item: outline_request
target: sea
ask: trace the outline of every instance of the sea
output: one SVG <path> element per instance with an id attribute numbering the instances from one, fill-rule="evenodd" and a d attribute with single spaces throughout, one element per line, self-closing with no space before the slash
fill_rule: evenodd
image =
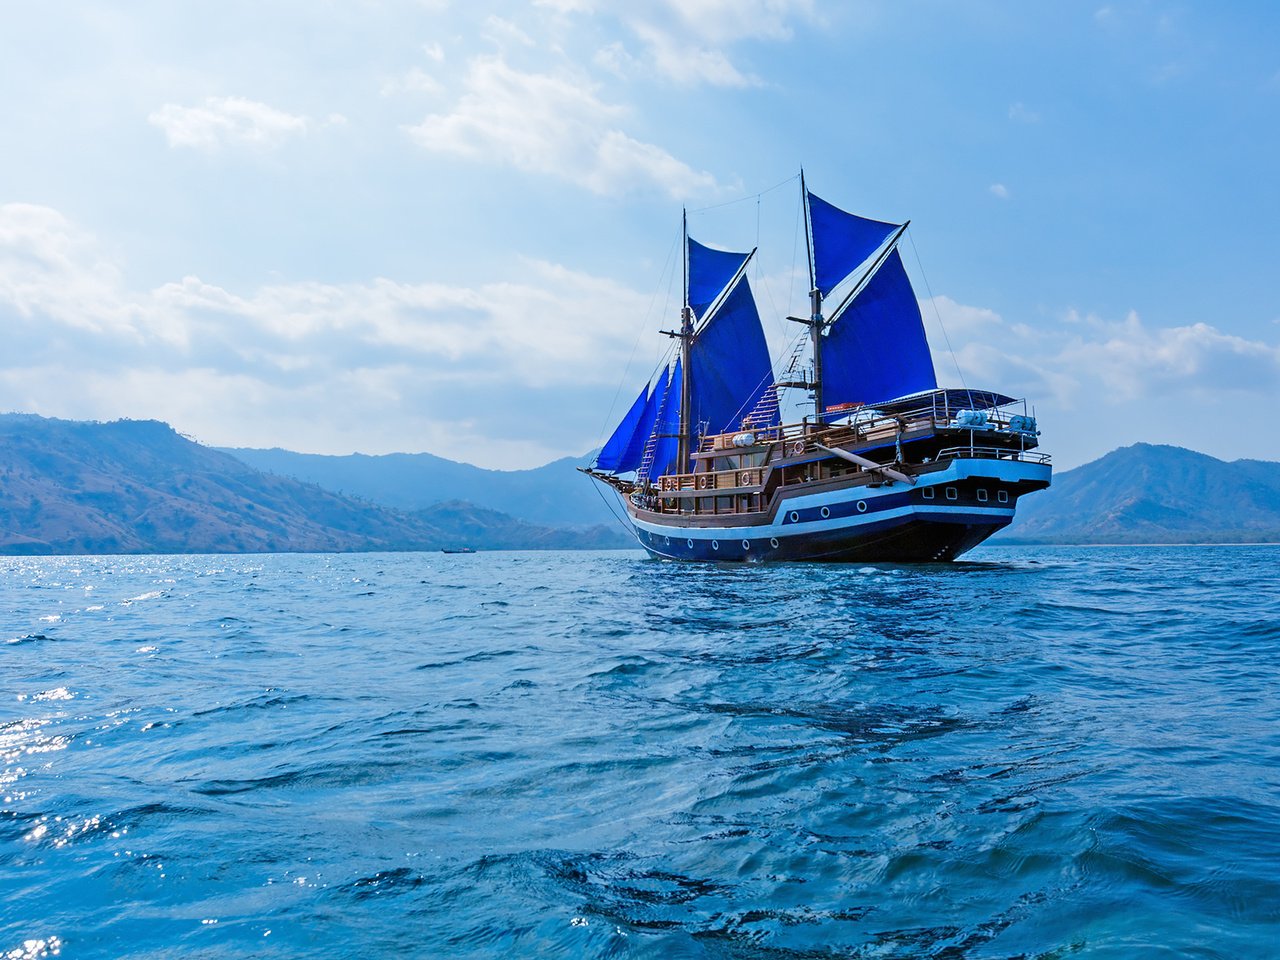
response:
<path id="1" fill-rule="evenodd" d="M 14 558 L 0 559 L 0 959 L 47 958 L 441 957 L 700 958 L 1263 958 L 1280 953 L 1280 547 L 990 547 L 947 565 L 679 565 L 626 551 Z"/>

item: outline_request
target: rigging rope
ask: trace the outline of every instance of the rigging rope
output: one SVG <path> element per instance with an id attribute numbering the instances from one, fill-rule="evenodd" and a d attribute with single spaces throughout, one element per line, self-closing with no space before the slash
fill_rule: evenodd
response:
<path id="1" fill-rule="evenodd" d="M 920 257 L 910 230 L 907 233 L 923 279 L 940 328 L 942 332 L 949 352 L 951 356 L 963 389 L 970 392 L 958 361 L 958 357 L 953 348 L 939 310 Z"/>

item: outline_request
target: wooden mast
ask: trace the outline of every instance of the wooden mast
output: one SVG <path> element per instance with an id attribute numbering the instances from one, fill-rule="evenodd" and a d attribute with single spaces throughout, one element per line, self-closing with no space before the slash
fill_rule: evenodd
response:
<path id="1" fill-rule="evenodd" d="M 680 398 L 677 473 L 684 473 L 688 468 L 691 452 L 691 426 L 690 422 L 691 388 L 690 354 L 693 331 L 693 320 L 688 291 L 688 252 L 687 209 L 682 209 L 682 231 L 683 303 L 681 315 L 680 346 L 681 389 Z"/>
<path id="2" fill-rule="evenodd" d="M 814 262 L 813 240 L 807 189 L 802 168 L 801 175 L 802 199 L 805 213 L 806 245 L 811 283 L 810 298 L 811 313 L 808 321 L 800 320 L 809 326 L 813 363 L 813 380 L 808 386 L 812 390 L 815 406 L 815 418 L 820 426 L 824 412 L 822 358 L 822 334 L 825 323 L 822 313 L 823 295 L 817 284 Z"/>

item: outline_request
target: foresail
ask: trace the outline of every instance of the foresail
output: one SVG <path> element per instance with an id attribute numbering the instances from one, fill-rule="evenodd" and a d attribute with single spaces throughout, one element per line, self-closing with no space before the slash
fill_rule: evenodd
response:
<path id="1" fill-rule="evenodd" d="M 646 384 L 622 420 L 602 448 L 596 459 L 595 467 L 603 471 L 621 472 L 635 468 L 622 466 L 626 458 L 627 451 L 642 419 L 648 398 L 650 386 Z"/>
<path id="2" fill-rule="evenodd" d="M 937 388 L 937 382 L 917 300 L 896 248 L 889 255 L 865 287 L 828 329 L 823 347 L 823 378 L 824 402 L 827 407 L 843 403 L 873 403 Z"/>
<path id="3" fill-rule="evenodd" d="M 773 381 L 772 365 L 760 318 L 748 281 L 744 275 L 737 283 L 719 307 L 696 334 L 690 350 L 691 400 L 690 422 L 695 434 L 706 435 L 736 429 L 743 418 L 755 408 L 763 393 Z"/>
<path id="4" fill-rule="evenodd" d="M 701 319 L 745 264 L 751 254 L 715 250 L 688 237 L 687 301 L 696 319 Z"/>
<path id="5" fill-rule="evenodd" d="M 678 452 L 680 417 L 680 404 L 682 388 L 682 373 L 680 361 L 677 359 L 674 369 L 669 379 L 664 402 L 660 405 L 654 429 L 655 440 L 647 474 L 648 478 L 655 478 L 668 473 Z"/>
<path id="6" fill-rule="evenodd" d="M 824 297 L 878 249 L 902 225 L 883 222 L 850 214 L 808 192 L 807 196 L 813 257 L 814 283 Z"/>

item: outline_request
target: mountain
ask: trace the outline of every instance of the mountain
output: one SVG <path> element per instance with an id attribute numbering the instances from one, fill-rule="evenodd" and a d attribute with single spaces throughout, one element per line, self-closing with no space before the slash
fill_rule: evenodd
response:
<path id="1" fill-rule="evenodd" d="M 489 470 L 427 454 L 348 455 L 338 456 L 296 453 L 280 449 L 219 448 L 258 470 L 301 480 L 400 510 L 419 510 L 447 501 L 463 500 L 537 524 L 568 527 L 615 523 L 594 483 L 573 468 L 589 464 L 591 457 L 561 459 L 534 469 L 511 471 Z"/>
<path id="2" fill-rule="evenodd" d="M 1227 462 L 1183 448 L 1141 443 L 1115 450 L 1095 461 L 1056 475 L 1050 488 L 1020 501 L 1014 524 L 994 542 L 1129 543 L 1240 542 L 1280 542 L 1280 463 L 1251 460 Z"/>
<path id="3" fill-rule="evenodd" d="M 548 529 L 459 503 L 414 514 L 392 510 L 286 477 L 262 473 L 236 458 L 184 438 L 167 425 L 155 421 L 73 422 L 20 414 L 0 415 L 0 554 L 44 554 L 190 552 L 261 552 L 425 549 L 458 546 L 519 548 L 634 545 L 631 539 L 611 530 L 568 531 Z"/>

